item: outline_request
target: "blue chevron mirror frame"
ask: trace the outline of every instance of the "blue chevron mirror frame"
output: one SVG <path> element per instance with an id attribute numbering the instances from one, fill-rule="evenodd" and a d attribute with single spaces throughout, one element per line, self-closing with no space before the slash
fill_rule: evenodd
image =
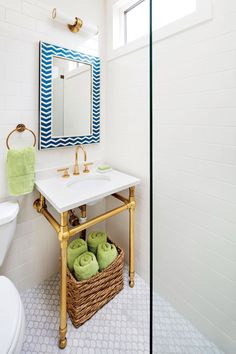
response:
<path id="1" fill-rule="evenodd" d="M 68 147 L 83 144 L 100 143 L 100 61 L 99 57 L 93 56 L 47 43 L 40 41 L 40 97 L 39 120 L 39 149 L 49 149 L 61 147 Z M 74 97 L 73 106 L 78 104 L 79 98 L 81 98 L 81 107 L 83 105 L 83 112 L 87 112 L 86 118 L 86 128 L 81 129 L 81 135 L 77 131 L 81 125 L 82 113 L 79 114 L 76 106 L 72 115 L 74 121 L 74 128 L 69 124 L 71 129 L 66 129 L 65 134 L 56 134 L 55 125 L 55 118 L 59 115 L 52 112 L 55 110 L 55 103 L 56 97 L 54 84 L 55 72 L 55 58 L 58 62 L 61 60 L 66 60 L 68 64 L 78 65 L 83 66 L 82 71 L 87 73 L 87 84 L 91 87 L 85 87 L 81 96 L 77 95 L 77 89 L 73 91 Z M 87 99 L 85 100 L 84 92 L 87 92 Z M 60 78 L 64 79 L 64 75 L 60 75 Z M 78 87 L 76 82 L 73 87 Z M 63 107 L 63 113 L 65 116 L 65 110 Z M 63 89 L 63 94 L 65 93 L 65 89 Z M 63 124 L 63 133 L 65 128 Z M 82 126 L 85 126 L 83 122 Z"/>

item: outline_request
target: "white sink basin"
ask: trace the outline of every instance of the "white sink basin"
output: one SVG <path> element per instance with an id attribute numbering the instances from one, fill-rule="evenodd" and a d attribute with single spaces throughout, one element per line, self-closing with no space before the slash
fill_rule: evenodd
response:
<path id="1" fill-rule="evenodd" d="M 71 175 L 70 178 L 63 178 L 59 176 L 43 179 L 36 180 L 36 187 L 38 190 L 55 209 L 60 213 L 67 211 L 85 204 L 91 205 L 103 198 L 112 194 L 126 189 L 132 186 L 134 186 L 140 183 L 139 179 L 129 175 L 113 170 L 103 174 L 96 172 L 91 172 L 87 175 L 82 173 L 78 176 Z"/>
<path id="2" fill-rule="evenodd" d="M 82 178 L 78 180 L 72 181 L 67 184 L 67 187 L 73 189 L 73 190 L 84 189 L 90 189 L 88 190 L 94 189 L 96 193 L 97 189 L 102 188 L 110 181 L 110 178 L 107 176 L 94 175 L 90 175 Z"/>

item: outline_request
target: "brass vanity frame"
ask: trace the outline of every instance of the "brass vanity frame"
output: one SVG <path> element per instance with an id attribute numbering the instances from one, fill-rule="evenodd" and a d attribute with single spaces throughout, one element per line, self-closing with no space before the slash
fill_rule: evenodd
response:
<path id="1" fill-rule="evenodd" d="M 62 350 L 66 347 L 67 341 L 66 335 L 67 331 L 67 251 L 68 241 L 71 237 L 80 232 L 84 233 L 86 229 L 110 218 L 126 210 L 129 210 L 129 283 L 130 287 L 134 287 L 134 213 L 136 205 L 135 198 L 135 187 L 129 187 L 129 199 L 117 193 L 111 195 L 123 203 L 123 205 L 102 214 L 89 220 L 84 223 L 72 228 L 69 228 L 68 219 L 68 211 L 60 213 L 60 222 L 59 224 L 47 209 L 45 198 L 41 193 L 39 199 L 35 200 L 34 204 L 34 208 L 45 217 L 55 230 L 59 238 L 61 253 L 61 267 L 60 271 L 61 275 L 60 298 L 60 309 L 59 346 Z M 84 213 L 86 217 L 86 206 L 84 206 Z"/>

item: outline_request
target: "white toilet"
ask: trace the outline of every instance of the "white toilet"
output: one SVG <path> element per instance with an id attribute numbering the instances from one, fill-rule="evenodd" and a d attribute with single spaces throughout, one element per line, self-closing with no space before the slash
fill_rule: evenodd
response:
<path id="1" fill-rule="evenodd" d="M 0 349 L 0 354 L 19 354 L 22 348 L 24 336 L 25 322 L 24 308 L 19 294 L 15 286 L 9 279 L 4 276 L 0 276 Z M 17 215 L 19 211 L 19 205 L 15 202 L 5 202 L 0 204 L 0 267 L 1 267 L 13 238 L 15 232 L 16 226 Z"/>

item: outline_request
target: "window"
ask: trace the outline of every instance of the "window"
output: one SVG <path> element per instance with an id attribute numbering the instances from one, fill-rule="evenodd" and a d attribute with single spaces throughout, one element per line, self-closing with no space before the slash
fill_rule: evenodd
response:
<path id="1" fill-rule="evenodd" d="M 113 49 L 117 48 L 134 41 L 148 34 L 149 30 L 149 0 L 120 0 L 115 2 L 113 9 Z M 181 20 L 197 11 L 197 4 L 204 2 L 203 0 L 153 0 L 153 30 L 159 30 L 179 20 Z M 207 0 L 204 0 L 206 4 Z"/>
<path id="2" fill-rule="evenodd" d="M 149 11 L 149 1 L 147 0 L 140 0 L 130 7 L 124 11 L 124 15 L 125 19 L 124 23 L 125 25 L 125 38 L 123 42 L 128 43 L 139 38 L 148 33 Z"/>

